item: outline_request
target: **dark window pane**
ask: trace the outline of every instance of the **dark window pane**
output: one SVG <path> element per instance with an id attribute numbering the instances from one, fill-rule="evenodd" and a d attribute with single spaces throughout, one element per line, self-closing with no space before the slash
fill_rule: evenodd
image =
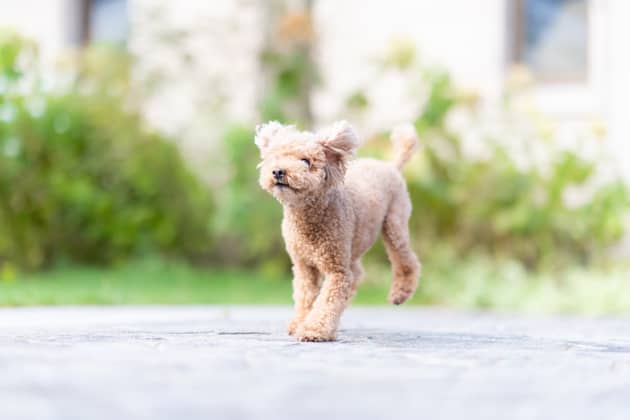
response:
<path id="1" fill-rule="evenodd" d="M 588 32 L 587 12 L 588 6 L 586 0 L 524 0 L 524 6 L 521 11 L 521 27 L 523 32 L 520 37 L 522 44 L 519 49 L 519 61 L 528 66 L 537 79 L 560 80 L 569 80 L 582 79 L 586 77 L 587 69 L 587 41 Z"/>
<path id="2" fill-rule="evenodd" d="M 89 39 L 94 42 L 124 43 L 127 38 L 128 25 L 127 8 L 127 0 L 92 0 L 91 3 L 89 21 L 90 19 L 90 27 Z"/>

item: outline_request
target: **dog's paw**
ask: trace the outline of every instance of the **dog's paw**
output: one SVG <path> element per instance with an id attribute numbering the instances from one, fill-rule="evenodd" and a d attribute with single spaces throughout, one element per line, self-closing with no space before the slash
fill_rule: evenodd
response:
<path id="1" fill-rule="evenodd" d="M 295 334 L 296 339 L 301 342 L 328 342 L 336 340 L 336 336 L 335 331 L 324 331 L 320 329 L 306 326 L 302 326 L 298 328 Z"/>
<path id="2" fill-rule="evenodd" d="M 298 333 L 296 336 L 297 340 L 301 342 L 331 342 L 336 340 L 335 335 L 322 335 L 315 333 Z"/>
<path id="3" fill-rule="evenodd" d="M 414 294 L 414 290 L 397 289 L 390 291 L 388 298 L 389 303 L 396 305 L 399 305 L 403 303 L 407 300 Z"/>
<path id="4" fill-rule="evenodd" d="M 296 318 L 298 317 L 294 318 L 288 323 L 287 327 L 287 331 L 290 336 L 295 336 L 296 333 L 300 326 L 303 321 L 303 318 Z"/>

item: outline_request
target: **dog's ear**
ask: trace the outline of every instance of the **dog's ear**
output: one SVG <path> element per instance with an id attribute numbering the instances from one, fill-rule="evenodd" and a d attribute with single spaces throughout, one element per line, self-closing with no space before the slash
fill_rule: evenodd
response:
<path id="1" fill-rule="evenodd" d="M 360 144 L 358 137 L 351 125 L 346 121 L 338 121 L 331 126 L 320 131 L 317 136 L 318 138 L 318 142 L 324 146 L 326 153 L 337 154 L 345 157 L 349 157 L 353 155 Z"/>
<path id="2" fill-rule="evenodd" d="M 322 146 L 327 159 L 326 174 L 329 181 L 334 184 L 342 182 L 345 174 L 346 165 L 349 158 L 353 156 L 360 144 L 358 137 L 351 125 L 346 121 L 340 121 L 321 131 L 317 135 L 317 140 Z"/>
<path id="3" fill-rule="evenodd" d="M 255 143 L 260 150 L 262 156 L 273 141 L 275 136 L 283 127 L 283 125 L 277 121 L 270 121 L 263 124 L 256 125 Z"/>

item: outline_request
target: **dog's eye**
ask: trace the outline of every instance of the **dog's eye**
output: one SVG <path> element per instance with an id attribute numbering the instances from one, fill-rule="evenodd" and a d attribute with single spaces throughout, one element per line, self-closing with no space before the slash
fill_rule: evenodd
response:
<path id="1" fill-rule="evenodd" d="M 311 163 L 309 159 L 303 158 L 301 159 L 299 159 L 303 162 L 308 166 L 309 166 L 309 168 Z"/>

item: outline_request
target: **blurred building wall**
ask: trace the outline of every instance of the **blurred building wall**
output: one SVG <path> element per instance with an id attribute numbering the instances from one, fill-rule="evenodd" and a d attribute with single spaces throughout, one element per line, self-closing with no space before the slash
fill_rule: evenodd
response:
<path id="1" fill-rule="evenodd" d="M 40 44 L 42 54 L 46 57 L 52 59 L 59 53 L 70 46 L 77 45 L 79 40 L 79 17 L 76 11 L 78 0 L 0 0 L 0 27 L 14 30 L 35 40 Z"/>
<path id="2" fill-rule="evenodd" d="M 154 83 L 149 89 L 149 99 L 146 104 L 147 116 L 154 124 L 170 133 L 184 135 L 193 143 L 206 143 L 230 121 L 251 121 L 255 118 L 256 104 L 260 86 L 259 61 L 262 42 L 262 9 L 258 1 L 245 0 L 178 2 L 159 0 L 130 0 L 129 9 L 132 36 L 128 43 L 129 50 L 139 58 L 135 73 L 140 80 L 150 80 Z"/>
<path id="3" fill-rule="evenodd" d="M 418 46 L 423 62 L 445 66 L 460 86 L 477 91 L 490 104 L 499 102 L 511 66 L 512 24 L 510 17 L 517 0 L 398 0 L 376 1 L 352 0 L 314 0 L 314 9 L 318 38 L 316 53 L 323 81 L 322 88 L 315 94 L 313 108 L 317 121 L 323 123 L 344 116 L 343 100 L 356 89 L 373 88 L 373 117 L 360 122 L 364 130 L 387 128 L 393 123 L 411 118 L 417 111 L 408 99 L 407 85 L 394 77 L 382 86 L 372 86 L 376 73 L 375 61 L 395 38 L 412 40 Z M 148 105 L 148 115 L 155 124 L 173 133 L 183 134 L 192 144 L 208 142 L 217 124 L 229 120 L 253 121 L 261 80 L 258 59 L 264 36 L 268 33 L 263 10 L 267 4 L 262 0 L 183 1 L 147 0 L 127 0 L 131 32 L 128 46 L 139 58 L 138 77 L 158 75 L 161 83 Z M 609 135 L 608 143 L 612 152 L 620 156 L 630 156 L 630 127 L 627 110 L 627 99 L 630 94 L 630 59 L 627 43 L 630 38 L 630 0 L 588 0 L 588 78 L 580 82 L 534 84 L 531 101 L 558 124 L 558 132 L 568 137 L 595 124 L 603 126 Z M 79 44 L 79 0 L 0 0 L 0 26 L 9 26 L 37 40 L 46 56 L 53 57 L 64 49 Z M 630 163 L 621 167 L 630 180 Z M 171 39 L 170 44 L 158 45 L 165 39 Z"/>
<path id="4" fill-rule="evenodd" d="M 627 178 L 630 179 L 630 61 L 630 1 L 616 0 L 610 7 L 610 23 L 611 53 L 610 76 L 607 89 L 611 92 L 609 108 L 611 135 L 610 139 L 614 149 L 624 161 L 623 170 Z M 628 248 L 630 249 L 630 242 Z"/>
<path id="5" fill-rule="evenodd" d="M 390 47 L 392 42 L 412 42 L 417 45 L 421 62 L 446 67 L 460 84 L 473 87 L 486 96 L 495 97 L 500 94 L 504 75 L 505 49 L 504 24 L 505 0 L 490 0 L 472 1 L 452 0 L 430 1 L 412 1 L 400 0 L 374 1 L 348 0 L 341 2 L 333 0 L 319 0 L 316 4 L 317 27 L 320 34 L 318 52 L 326 90 L 318 97 L 320 116 L 325 119 L 333 117 L 340 97 L 345 97 L 359 87 L 369 87 L 378 71 L 375 61 Z M 411 107 L 401 106 L 410 92 L 400 91 L 405 87 L 396 80 L 391 80 L 389 87 L 384 89 L 371 104 L 377 108 L 373 111 L 388 125 L 394 122 L 410 118 L 415 110 Z"/>
<path id="6" fill-rule="evenodd" d="M 499 103 L 512 66 L 513 30 L 512 14 L 517 0 L 490 0 L 468 1 L 463 0 L 419 1 L 394 0 L 369 2 L 358 0 L 318 0 L 316 4 L 316 18 L 320 36 L 318 49 L 325 90 L 317 94 L 315 110 L 320 119 L 326 120 L 338 117 L 340 100 L 359 88 L 369 86 L 375 75 L 367 63 L 374 62 L 379 51 L 384 51 L 393 38 L 409 39 L 418 45 L 422 62 L 444 66 L 453 75 L 458 85 L 478 92 L 490 105 Z M 630 123 L 627 111 L 627 98 L 630 93 L 630 57 L 627 44 L 630 37 L 630 0 L 588 0 L 587 50 L 588 54 L 586 79 L 578 81 L 564 80 L 534 82 L 529 91 L 532 105 L 550 117 L 557 126 L 557 134 L 561 142 L 574 140 L 576 133 L 591 132 L 594 127 L 603 127 L 609 136 L 608 145 L 611 153 L 630 156 Z M 417 111 L 407 99 L 410 92 L 403 92 L 407 85 L 393 78 L 381 92 L 374 92 L 372 117 L 363 122 L 371 129 L 382 129 L 396 122 L 410 118 Z M 630 163 L 619 168 L 630 180 Z"/>

